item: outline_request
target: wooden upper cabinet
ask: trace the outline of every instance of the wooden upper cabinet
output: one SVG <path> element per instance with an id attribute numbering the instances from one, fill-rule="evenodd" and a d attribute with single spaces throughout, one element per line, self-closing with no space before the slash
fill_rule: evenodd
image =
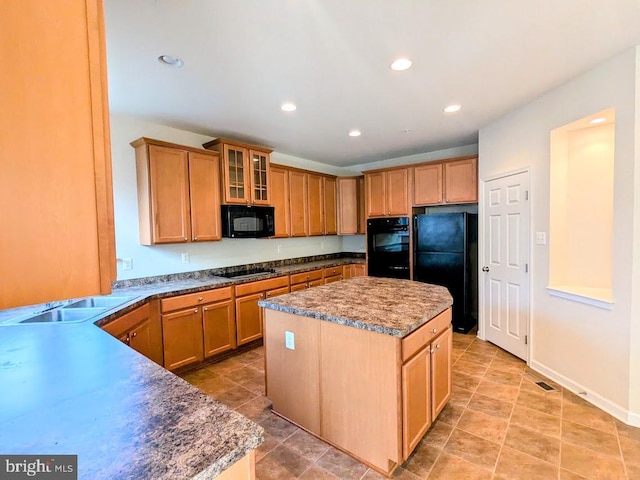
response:
<path id="1" fill-rule="evenodd" d="M 359 206 L 358 209 L 358 234 L 366 234 L 366 221 L 365 182 L 364 176 L 360 176 L 358 180 L 358 188 L 359 186 L 358 195 Z"/>
<path id="2" fill-rule="evenodd" d="M 221 239 L 219 176 L 219 161 L 218 154 L 146 138 L 141 138 L 131 143 L 136 151 L 140 240 L 142 245 L 150 245 L 166 243 L 181 243 L 195 241 L 217 240 Z"/>
<path id="3" fill-rule="evenodd" d="M 215 156 L 189 152 L 188 156 L 189 174 L 189 185 L 191 218 L 191 241 L 209 241 L 221 239 L 220 194 L 219 187 L 219 159 Z"/>
<path id="4" fill-rule="evenodd" d="M 307 190 L 308 192 L 307 179 L 308 175 L 302 172 L 290 170 L 289 175 L 290 213 L 291 213 L 291 237 L 297 237 L 308 236 L 308 199 Z"/>
<path id="5" fill-rule="evenodd" d="M 472 203 L 478 201 L 478 194 L 477 190 L 478 186 L 477 173 L 477 157 L 473 157 L 454 161 L 444 162 L 444 181 L 445 185 L 444 192 L 446 203 Z"/>
<path id="6" fill-rule="evenodd" d="M 385 172 L 378 172 L 376 173 L 365 174 L 365 185 L 366 213 L 367 217 L 376 216 L 385 216 L 387 211 L 386 208 L 386 176 Z"/>
<path id="7" fill-rule="evenodd" d="M 443 163 L 432 163 L 418 166 L 414 168 L 414 172 L 413 205 L 422 205 L 441 204 L 443 201 Z"/>
<path id="8" fill-rule="evenodd" d="M 368 217 L 383 216 L 401 216 L 409 214 L 409 200 L 408 196 L 409 186 L 409 172 L 408 168 L 390 170 L 370 173 L 365 173 L 365 192 Z"/>
<path id="9" fill-rule="evenodd" d="M 1 92 L 9 92 L 3 100 L 3 113 L 0 117 L 0 143 L 3 157 L 0 190 L 3 232 L 0 236 L 0 310 L 15 307 L 84 296 L 110 293 L 115 274 L 115 260 L 111 166 L 106 74 L 106 61 L 102 0 L 70 0 L 63 3 L 22 0 L 2 3 L 1 54 L 5 67 L 0 79 Z M 25 269 L 24 262 L 28 257 L 30 265 Z"/>
<path id="10" fill-rule="evenodd" d="M 275 227 L 275 233 L 274 237 L 278 238 L 291 236 L 291 223 L 290 204 L 289 181 L 289 170 L 278 167 L 271 166 L 270 170 L 271 192 L 271 202 L 274 207 Z"/>
<path id="11" fill-rule="evenodd" d="M 270 167 L 270 154 L 272 150 L 223 138 L 219 138 L 202 145 L 207 149 L 221 152 L 223 203 L 228 204 L 247 204 L 270 205 L 270 184 L 269 179 Z"/>
<path id="12" fill-rule="evenodd" d="M 359 177 L 338 177 L 337 181 L 338 201 L 338 235 L 351 235 L 359 233 Z"/>
<path id="13" fill-rule="evenodd" d="M 338 230 L 337 209 L 337 179 L 334 177 L 323 177 L 324 209 L 324 235 L 336 235 Z"/>
<path id="14" fill-rule="evenodd" d="M 311 236 L 324 235 L 324 207 L 323 184 L 323 178 L 321 175 L 307 174 L 308 196 L 308 235 Z"/>

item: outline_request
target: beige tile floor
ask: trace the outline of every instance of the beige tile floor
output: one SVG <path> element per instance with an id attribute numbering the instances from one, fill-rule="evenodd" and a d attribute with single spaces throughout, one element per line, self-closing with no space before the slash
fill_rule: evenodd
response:
<path id="1" fill-rule="evenodd" d="M 409 459 L 395 471 L 394 479 L 558 479 L 565 480 L 640 479 L 640 429 L 627 426 L 573 394 L 528 369 L 525 363 L 502 350 L 471 335 L 454 334 L 453 367 L 453 393 L 450 401 Z M 264 355 L 261 347 L 213 365 L 185 374 L 184 378 L 208 394 L 262 425 L 265 430 L 265 442 L 257 451 L 256 475 L 259 480 L 278 479 L 379 479 L 383 477 L 359 462 L 269 412 L 270 403 L 264 396 Z M 543 380 L 555 387 L 554 391 L 546 392 L 533 382 Z"/>

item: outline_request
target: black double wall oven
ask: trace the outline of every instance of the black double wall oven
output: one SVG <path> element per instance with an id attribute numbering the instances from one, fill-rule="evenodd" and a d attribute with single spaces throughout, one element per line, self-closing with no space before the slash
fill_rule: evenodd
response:
<path id="1" fill-rule="evenodd" d="M 409 240 L 410 230 L 408 217 L 388 217 L 369 219 L 367 223 L 367 271 L 369 276 L 405 279 L 410 279 L 410 257 Z"/>

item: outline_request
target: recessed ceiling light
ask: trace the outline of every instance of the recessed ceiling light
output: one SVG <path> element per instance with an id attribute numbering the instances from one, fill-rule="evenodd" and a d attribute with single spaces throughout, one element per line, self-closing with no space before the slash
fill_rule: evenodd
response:
<path id="1" fill-rule="evenodd" d="M 296 105 L 290 102 L 286 102 L 281 105 L 281 110 L 285 111 L 286 112 L 292 112 L 296 110 L 297 109 Z"/>
<path id="2" fill-rule="evenodd" d="M 405 130 L 404 128 L 401 132 L 405 134 L 407 134 L 413 131 L 411 130 L 413 129 L 407 128 Z"/>
<path id="3" fill-rule="evenodd" d="M 354 129 L 349 131 L 348 135 L 352 137 L 357 137 L 361 135 L 361 131 L 356 129 Z"/>
<path id="4" fill-rule="evenodd" d="M 598 124 L 606 122 L 606 118 L 602 117 L 597 118 L 593 119 L 588 123 L 593 124 Z"/>
<path id="5" fill-rule="evenodd" d="M 461 106 L 457 104 L 453 104 L 448 106 L 444 109 L 444 112 L 449 113 L 453 113 L 459 111 L 461 108 Z"/>
<path id="6" fill-rule="evenodd" d="M 172 56 L 168 55 L 161 55 L 158 57 L 158 61 L 163 64 L 169 66 L 176 68 L 178 68 L 182 67 L 184 63 L 183 60 L 177 57 Z"/>
<path id="7" fill-rule="evenodd" d="M 411 60 L 410 60 L 406 58 L 400 58 L 396 60 L 391 64 L 390 68 L 395 71 L 401 71 L 406 70 L 410 68 L 412 64 Z"/>

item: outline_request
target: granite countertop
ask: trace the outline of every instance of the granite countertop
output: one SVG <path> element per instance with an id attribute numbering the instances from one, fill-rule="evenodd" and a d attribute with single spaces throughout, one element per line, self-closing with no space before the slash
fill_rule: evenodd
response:
<path id="1" fill-rule="evenodd" d="M 201 392 L 190 384 L 144 357 L 90 323 L 61 325 L 46 324 L 14 326 L 0 329 L 0 383 L 4 392 L 0 397 L 0 451 L 4 454 L 77 454 L 80 479 L 148 478 L 158 479 L 213 478 L 263 442 L 263 428 Z"/>
<path id="2" fill-rule="evenodd" d="M 216 270 L 116 282 L 112 295 L 134 297 L 121 305 L 82 323 L 64 323 L 19 324 L 14 322 L 44 308 L 45 304 L 0 311 L 0 342 L 0 384 L 4 392 L 0 397 L 0 454 L 78 454 L 79 478 L 96 479 L 129 478 L 178 479 L 196 477 L 201 480 L 213 478 L 262 443 L 264 431 L 261 427 L 213 399 L 98 328 L 151 300 L 249 282 L 332 266 L 364 262 L 361 258 L 346 257 L 277 266 L 275 272 L 232 279 L 216 276 Z"/>
<path id="3" fill-rule="evenodd" d="M 404 337 L 452 305 L 452 297 L 445 287 L 407 280 L 367 277 L 358 277 L 263 300 L 258 303 L 262 307 L 309 317 L 399 337 Z"/>

